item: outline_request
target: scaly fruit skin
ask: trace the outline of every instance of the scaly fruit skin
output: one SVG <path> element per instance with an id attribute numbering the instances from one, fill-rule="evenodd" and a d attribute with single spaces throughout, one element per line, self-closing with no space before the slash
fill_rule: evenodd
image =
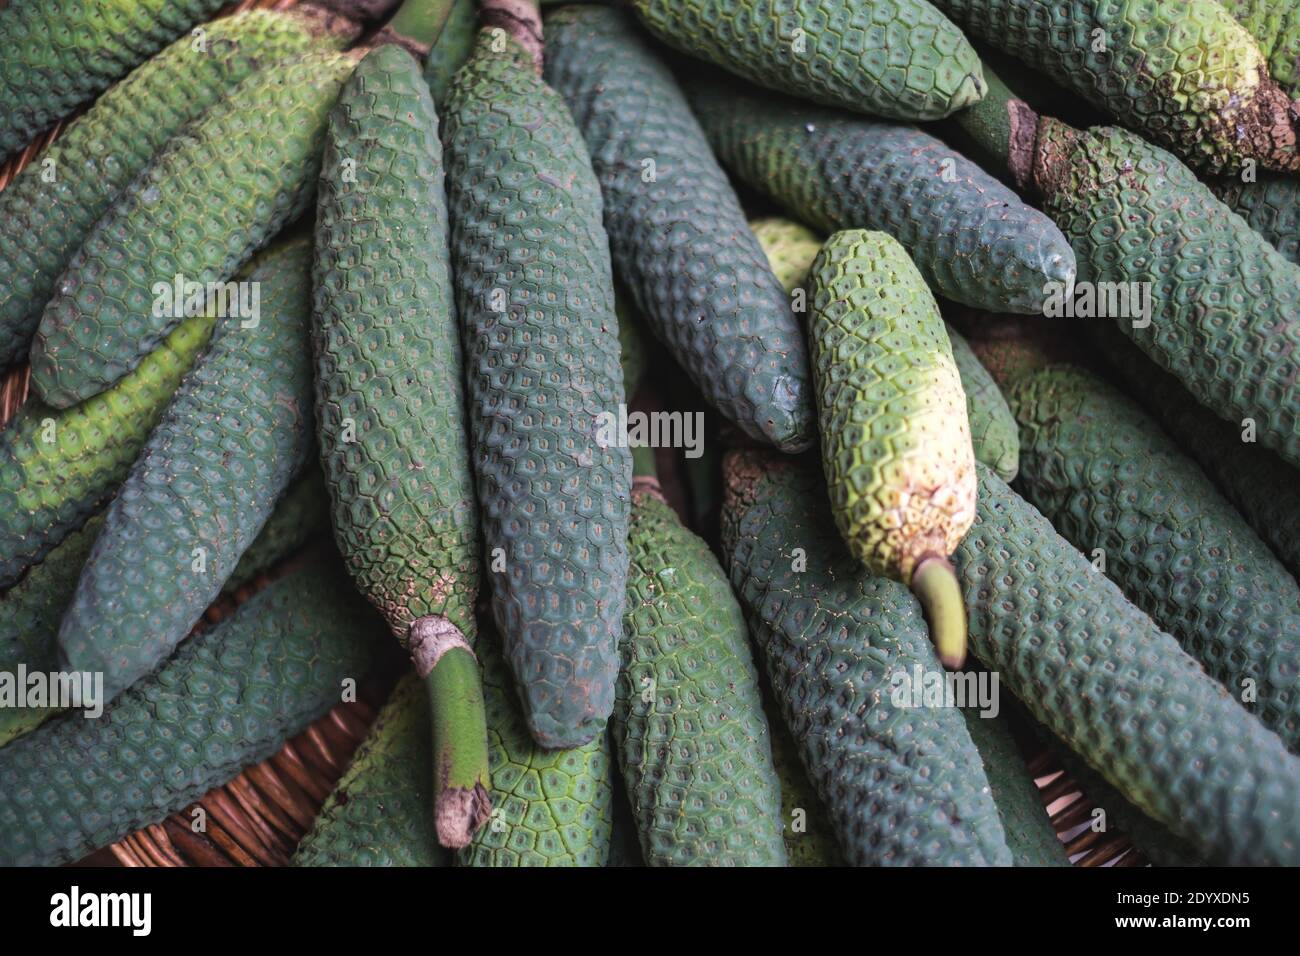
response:
<path id="1" fill-rule="evenodd" d="M 617 699 L 612 725 L 616 750 L 640 835 L 644 858 L 650 866 L 786 866 L 787 859 L 782 833 L 780 786 L 773 766 L 770 737 L 743 615 L 722 569 L 706 544 L 683 526 L 672 509 L 658 496 L 655 488 L 634 491 L 629 546 L 631 557 Z"/>
<path id="2" fill-rule="evenodd" d="M 776 217 L 769 217 L 750 221 L 749 225 L 758 240 L 773 273 L 788 294 L 799 288 L 804 288 L 808 274 L 824 240 L 805 226 L 793 221 Z"/>
<path id="3" fill-rule="evenodd" d="M 201 617 L 262 527 L 293 476 L 301 470 L 312 447 L 311 371 L 309 353 L 311 242 L 301 238 L 267 252 L 243 278 L 261 286 L 261 316 L 257 326 L 244 329 L 238 319 L 227 320 L 181 386 L 106 512 L 105 525 L 87 562 L 59 633 L 60 664 L 72 670 L 103 671 L 106 700 L 110 700 L 165 659 Z"/>
<path id="4" fill-rule="evenodd" d="M 1244 681 L 1250 680 L 1258 697 L 1244 705 L 1293 750 L 1300 746 L 1300 586 L 1192 460 L 1187 457 L 1145 412 L 1103 381 L 1079 369 L 1056 365 L 1016 379 L 1007 393 L 1023 436 L 1020 490 L 1070 542 L 1086 555 L 1105 554 L 1105 573 L 1233 694 L 1240 696 Z"/>
<path id="5" fill-rule="evenodd" d="M 1266 60 L 1251 35 L 1213 0 L 971 0 L 936 0 L 936 5 L 971 34 L 1020 59 L 1117 117 L 1123 124 L 1153 138 L 1201 170 L 1212 173 L 1236 170 L 1244 159 L 1253 158 L 1271 168 L 1296 170 L 1298 157 L 1287 96 L 1268 79 Z"/>
<path id="6" fill-rule="evenodd" d="M 868 4 L 844 0 L 633 0 L 633 7 L 647 29 L 668 44 L 696 58 L 705 59 L 755 83 L 824 104 L 903 120 L 936 120 L 980 100 L 985 91 L 979 57 L 959 30 L 926 0 L 876 0 Z"/>
<path id="7" fill-rule="evenodd" d="M 410 55 L 390 44 L 369 53 L 347 85 L 332 116 L 319 190 L 313 264 L 315 385 L 321 459 L 332 502 L 335 537 L 359 589 L 380 609 L 404 647 L 412 621 L 424 615 L 443 615 L 472 641 L 479 576 L 478 522 L 465 421 L 461 349 L 451 279 L 441 145 L 432 101 Z"/>
<path id="8" fill-rule="evenodd" d="M 798 747 L 769 693 L 764 693 L 764 706 L 771 734 L 773 764 L 777 774 L 780 787 L 784 842 L 790 867 L 824 867 L 845 865 L 829 823 L 829 817 L 802 764 Z M 796 824 L 803 828 L 798 831 L 794 829 Z"/>
<path id="9" fill-rule="evenodd" d="M 977 520 L 956 554 L 969 609 L 971 650 L 1032 713 L 1144 811 L 1225 865 L 1296 865 L 1300 860 L 1300 761 L 1188 655 L 1052 528 L 1048 521 L 981 464 Z"/>
<path id="10" fill-rule="evenodd" d="M 546 80 L 565 98 L 586 141 L 603 196 L 605 223 L 614 264 L 653 330 L 714 407 L 754 439 L 793 453 L 810 447 L 816 435 L 807 352 L 798 322 L 756 239 L 751 234 L 739 202 L 673 76 L 627 13 L 607 7 L 566 7 L 546 18 Z M 647 181 L 647 161 L 653 162 L 653 176 Z"/>
<path id="11" fill-rule="evenodd" d="M 466 429 L 461 346 L 453 295 L 442 152 L 434 103 L 416 61 L 397 44 L 385 44 L 367 54 L 348 81 L 331 116 L 322 169 L 315 232 L 313 329 L 318 436 L 332 502 L 335 537 L 358 587 L 380 610 L 427 684 L 432 703 L 435 795 L 440 838 L 445 846 L 463 846 L 486 815 L 487 751 L 478 667 L 472 652 L 479 578 L 479 526 Z M 471 806 L 470 821 L 453 827 L 453 803 Z M 436 629 L 444 640 L 425 641 Z"/>
<path id="12" fill-rule="evenodd" d="M 430 808 L 433 801 L 428 703 L 423 682 L 410 673 L 399 682 L 295 852 L 292 866 L 438 867 L 451 865 L 450 854 L 439 845 Z"/>
<path id="13" fill-rule="evenodd" d="M 323 478 L 318 468 L 309 465 L 306 473 L 297 478 L 280 499 L 257 536 L 244 552 L 223 588 L 223 593 L 232 593 L 304 545 L 315 533 L 328 525 L 329 501 Z"/>
<path id="14" fill-rule="evenodd" d="M 598 735 L 612 710 L 626 582 L 631 460 L 627 448 L 598 441 L 602 413 L 615 416 L 624 399 L 608 245 L 602 224 L 599 188 L 580 136 L 562 100 L 536 76 L 530 56 L 511 38 L 494 53 L 494 30 L 481 30 L 474 54 L 454 80 L 444 130 L 453 227 L 452 248 L 466 356 L 472 443 L 487 560 L 506 564 L 493 580 L 493 610 L 534 738 L 546 748 L 576 747 Z"/>
<path id="15" fill-rule="evenodd" d="M 1254 182 L 1244 182 L 1236 176 L 1209 180 L 1208 183 L 1218 198 L 1241 217 L 1258 233 L 1278 250 L 1290 262 L 1300 265 L 1300 176 L 1264 172 Z"/>
<path id="16" fill-rule="evenodd" d="M 15 673 L 19 663 L 25 664 L 28 672 L 56 670 L 58 662 L 57 639 L 60 622 L 75 593 L 79 578 L 104 522 L 103 514 L 93 516 L 83 527 L 65 539 L 0 599 L 0 673 Z M 319 475 L 302 479 L 285 495 L 222 589 L 227 594 L 266 570 L 302 544 L 308 534 L 328 520 L 326 492 Z M 0 746 L 62 711 L 61 707 L 0 709 Z"/>
<path id="17" fill-rule="evenodd" d="M 1070 238 L 1079 257 L 1080 281 L 1151 284 L 1151 318 L 1114 318 L 1117 325 L 1162 367 L 1176 375 L 1196 398 L 1221 417 L 1236 422 L 1254 418 L 1260 442 L 1293 464 L 1300 464 L 1300 391 L 1294 387 L 1300 364 L 1300 267 L 1288 261 L 1218 200 L 1171 154 L 1117 128 L 1095 128 L 1083 133 L 1045 117 L 1039 124 L 1034 176 L 1047 210 Z"/>
<path id="18" fill-rule="evenodd" d="M 835 522 L 850 551 L 874 574 L 909 583 L 915 567 L 926 554 L 951 555 L 974 518 L 975 464 L 964 393 L 937 304 L 901 244 L 885 234 L 851 229 L 829 237 L 812 267 L 810 345 L 817 391 L 822 459 Z"/>
<path id="19" fill-rule="evenodd" d="M 827 234 L 843 229 L 864 228 L 885 231 L 903 243 L 932 290 L 957 302 L 1001 312 L 1040 313 L 1047 283 L 1073 284 L 1075 255 L 1055 224 L 981 169 L 928 134 L 912 127 L 861 119 L 768 94 L 743 90 L 713 75 L 688 85 L 691 102 L 717 155 L 741 180 L 779 203 L 788 214 Z"/>
<path id="20" fill-rule="evenodd" d="M 0 159 L 20 148 L 53 123 L 93 97 L 192 26 L 222 7 L 224 0 L 129 0 L 87 3 L 82 0 L 12 0 L 0 13 L 0 48 L 6 52 L 0 65 L 0 100 L 6 107 L 0 118 Z"/>
<path id="21" fill-rule="evenodd" d="M 963 708 L 962 713 L 972 740 L 979 752 L 1013 859 L 1013 865 L 1020 867 L 1045 867 L 1068 866 L 1069 860 L 1048 816 L 1040 793 L 1012 736 L 1004 718 L 982 715 L 977 708 Z"/>
<path id="22" fill-rule="evenodd" d="M 48 673 L 57 669 L 57 630 L 68 602 L 75 590 L 78 578 L 103 523 L 103 515 L 96 515 L 52 549 L 42 562 L 32 567 L 23 578 L 0 599 L 0 675 L 9 674 L 16 682 L 19 665 L 25 665 L 28 672 Z M 0 707 L 0 746 L 30 731 L 62 710 L 58 707 Z"/>
<path id="23" fill-rule="evenodd" d="M 176 322 L 173 309 L 153 309 L 158 297 L 155 284 L 171 286 L 179 274 L 189 283 L 225 282 L 280 228 L 310 207 L 318 176 L 328 113 L 356 60 L 352 54 L 310 53 L 248 77 L 225 98 L 170 141 L 92 229 L 59 280 L 56 295 L 46 306 L 31 350 L 32 381 L 39 394 L 54 407 L 68 407 L 100 392 L 131 371 Z"/>
<path id="24" fill-rule="evenodd" d="M 126 476 L 154 426 L 162 416 L 179 383 L 213 332 L 214 319 L 200 315 L 185 319 L 138 367 L 111 389 L 67 411 L 54 409 L 31 397 L 0 436 L 0 588 L 7 587 L 104 505 L 106 498 Z"/>
<path id="25" fill-rule="evenodd" d="M 1161 369 L 1114 326 L 1086 323 L 1090 337 L 1121 376 L 1129 392 L 1157 417 L 1163 427 L 1176 439 L 1185 453 L 1192 455 L 1296 578 L 1300 578 L 1300 489 L 1294 469 L 1271 452 L 1243 439 L 1243 429 L 1221 420 L 1194 399 L 1173 376 Z"/>
<path id="26" fill-rule="evenodd" d="M 424 60 L 424 77 L 435 103 L 440 109 L 445 105 L 454 73 L 467 61 L 474 46 L 478 28 L 477 0 L 453 0 L 453 4 L 440 36 Z"/>
<path id="27" fill-rule="evenodd" d="M 839 545 L 815 462 L 731 452 L 724 463 L 727 491 L 723 517 L 723 553 L 785 718 L 800 749 L 801 759 L 828 810 L 846 861 L 853 865 L 1010 865 L 1011 858 L 978 755 L 957 709 L 894 706 L 895 675 L 941 672 L 919 605 L 903 585 L 870 575 Z"/>
<path id="28" fill-rule="evenodd" d="M 489 631 L 480 640 L 476 648 L 482 668 L 489 743 L 492 815 L 468 848 L 458 851 L 458 864 L 481 867 L 604 866 L 610 851 L 613 812 L 612 803 L 615 768 L 607 734 L 602 733 L 590 742 L 569 750 L 543 750 L 533 739 L 523 716 L 495 635 Z"/>
<path id="29" fill-rule="evenodd" d="M 315 565 L 276 582 L 239 607 L 231 618 L 185 642 L 160 669 L 134 686 L 95 720 L 70 712 L 0 749 L 0 866 L 55 865 L 75 859 L 182 808 L 213 787 L 226 782 L 242 768 L 262 760 L 340 700 L 342 681 L 364 677 L 374 658 L 382 624 L 352 592 L 342 572 Z"/>
<path id="30" fill-rule="evenodd" d="M 181 38 L 104 94 L 86 114 L 78 118 L 0 194 L 0 369 L 25 357 L 45 305 L 55 294 L 56 281 L 93 226 L 122 191 L 177 132 L 251 74 L 276 61 L 309 51 L 315 46 L 340 45 L 349 35 L 322 18 L 295 11 L 279 12 L 256 10 L 218 20 L 206 26 L 206 46 L 196 51 L 193 36 Z"/>
<path id="31" fill-rule="evenodd" d="M 1269 74 L 1290 97 L 1300 100 L 1300 10 L 1289 0 L 1219 0 L 1223 7 L 1254 36 L 1268 60 Z"/>
<path id="32" fill-rule="evenodd" d="M 950 324 L 946 327 L 954 361 L 959 371 L 962 386 L 966 396 L 968 417 L 975 458 L 994 470 L 1005 482 L 1012 482 L 1018 473 L 1020 449 L 1017 425 L 1005 398 L 995 381 L 965 340 Z"/>

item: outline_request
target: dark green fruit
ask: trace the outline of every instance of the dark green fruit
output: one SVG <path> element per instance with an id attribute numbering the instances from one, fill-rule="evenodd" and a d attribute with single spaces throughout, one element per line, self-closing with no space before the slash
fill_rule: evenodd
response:
<path id="1" fill-rule="evenodd" d="M 631 478 L 628 448 L 601 438 L 602 423 L 625 403 L 611 269 L 598 185 L 584 147 L 563 100 L 539 79 L 528 51 L 500 31 L 483 29 L 473 55 L 454 80 L 445 122 L 454 266 L 466 357 L 472 444 L 495 617 L 533 736 L 545 748 L 577 747 L 599 734 L 613 708 L 627 569 L 627 530 Z"/>

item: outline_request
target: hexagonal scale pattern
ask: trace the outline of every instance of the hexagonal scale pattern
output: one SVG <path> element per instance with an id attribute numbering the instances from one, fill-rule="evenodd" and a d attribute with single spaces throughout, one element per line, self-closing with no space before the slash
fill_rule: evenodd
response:
<path id="1" fill-rule="evenodd" d="M 492 812 L 488 822 L 476 834 L 470 846 L 457 852 L 460 865 L 492 867 L 605 866 L 610 850 L 613 814 L 612 806 L 614 763 L 606 733 L 574 749 L 544 750 L 533 739 L 524 718 L 500 649 L 497 634 L 485 633 L 475 648 L 481 662 L 488 734 Z"/>
<path id="2" fill-rule="evenodd" d="M 980 464 L 977 520 L 955 556 L 968 606 L 970 649 L 1031 712 L 1138 807 L 1224 865 L 1296 865 L 1300 860 L 1300 809 L 1293 797 L 1300 787 L 1300 760 L 1180 647 L 1053 529 L 1047 519 Z"/>
<path id="3" fill-rule="evenodd" d="M 1179 155 L 1198 168 L 1210 173 L 1235 170 L 1253 146 L 1241 129 L 1260 107 L 1267 64 L 1253 37 L 1213 0 L 937 0 L 935 4 L 972 35 L 1018 58 Z"/>
<path id="4" fill-rule="evenodd" d="M 92 227 L 121 192 L 179 130 L 253 72 L 278 59 L 305 52 L 316 42 L 325 42 L 306 17 L 291 12 L 253 11 L 220 19 L 206 27 L 207 49 L 195 51 L 192 36 L 182 37 L 106 92 L 84 115 L 77 118 L 0 193 L 0 295 L 0 369 L 24 357 L 47 301 L 53 297 L 57 279 Z M 51 162 L 55 181 L 45 182 Z"/>
<path id="5" fill-rule="evenodd" d="M 27 144 L 38 133 L 98 93 L 193 25 L 223 6 L 223 0 L 137 0 L 129 4 L 88 4 L 78 0 L 43 0 L 37 3 L 14 2 L 0 12 L 0 47 L 7 51 L 0 65 L 0 100 L 6 104 L 0 123 L 0 159 Z"/>
<path id="6" fill-rule="evenodd" d="M 1174 637 L 1233 693 L 1240 693 L 1245 680 L 1253 681 L 1258 700 L 1244 705 L 1293 749 L 1300 748 L 1300 587 L 1231 505 L 1222 498 L 1198 466 L 1141 409 L 1103 381 L 1082 370 L 1056 366 L 1019 378 L 1008 392 L 1023 435 L 1022 493 L 1084 554 L 1105 553 L 1105 571 L 1133 601 Z"/>
<path id="7" fill-rule="evenodd" d="M 852 230 L 832 235 L 812 266 L 810 338 L 820 424 L 822 458 L 834 520 L 850 550 L 872 573 L 908 583 L 916 563 L 929 552 L 949 556 L 974 519 L 975 463 L 964 392 L 938 306 L 902 247 L 886 234 Z"/>
<path id="8" fill-rule="evenodd" d="M 49 403 L 63 408 L 101 392 L 135 367 L 176 322 L 170 311 L 153 309 L 155 283 L 172 283 L 177 274 L 194 283 L 226 281 L 272 236 L 309 207 L 317 182 L 328 113 L 355 63 L 353 54 L 310 53 L 251 76 L 163 148 L 86 237 L 59 280 L 57 291 L 42 315 L 31 353 L 33 387 Z"/>
<path id="9" fill-rule="evenodd" d="M 633 7 L 646 27 L 663 41 L 692 56 L 715 63 L 755 83 L 817 102 L 896 119 L 935 120 L 980 100 L 986 91 L 979 58 L 959 29 L 925 0 L 875 0 L 866 4 L 849 0 L 752 0 L 743 4 L 730 0 L 635 0 Z"/>
<path id="10" fill-rule="evenodd" d="M 491 574 L 493 610 L 533 735 L 544 747 L 573 747 L 597 736 L 612 710 L 627 569 L 627 529 L 632 462 L 627 448 L 599 443 L 599 414 L 616 414 L 624 398 L 610 259 L 601 213 L 600 193 L 585 148 L 562 99 L 535 75 L 531 58 L 511 39 L 496 53 L 492 30 L 482 30 L 474 53 L 453 82 L 444 130 L 453 231 L 452 247 L 466 356 L 473 454 L 488 566 L 502 560 L 505 570 Z"/>
<path id="11" fill-rule="evenodd" d="M 815 789 L 825 805 L 845 859 L 851 865 L 1010 865 L 1011 858 L 979 757 L 957 708 L 893 706 L 890 687 L 897 672 L 941 672 L 919 605 L 902 584 L 869 575 L 839 543 L 815 460 L 732 453 L 724 461 L 726 488 L 723 518 L 723 555 L 782 712 Z"/>
<path id="12" fill-rule="evenodd" d="M 339 701 L 343 679 L 360 680 L 370 667 L 384 626 L 351 590 L 342 571 L 317 565 L 299 571 L 266 587 L 222 623 L 189 639 L 162 668 L 131 688 L 98 719 L 85 719 L 81 713 L 67 713 L 0 749 L 0 866 L 54 865 L 74 860 L 143 826 L 160 821 L 251 764 L 260 761 Z"/>
<path id="13" fill-rule="evenodd" d="M 996 312 L 1041 313 L 1046 283 L 1073 283 L 1076 257 L 1065 237 L 1046 215 L 1026 205 L 1014 192 L 929 134 L 909 126 L 862 119 L 771 94 L 757 93 L 714 74 L 686 83 L 689 98 L 718 157 L 742 182 L 775 200 L 788 215 L 826 234 L 859 227 L 886 232 L 901 242 L 933 291 L 955 301 Z"/>
<path id="14" fill-rule="evenodd" d="M 788 451 L 804 450 L 812 442 L 815 428 L 806 348 L 795 315 L 748 228 L 739 202 L 671 73 L 628 15 L 620 10 L 591 7 L 566 7 L 546 18 L 546 78 L 567 102 L 587 142 L 603 194 L 605 221 L 615 265 L 650 325 L 710 402 L 748 435 Z"/>
<path id="15" fill-rule="evenodd" d="M 415 60 L 397 46 L 388 44 L 367 55 L 347 84 L 331 117 L 317 211 L 314 275 L 314 342 L 319 445 L 332 501 L 335 537 L 357 584 L 385 616 L 403 645 L 415 617 L 444 615 L 472 641 L 479 576 L 479 531 L 466 422 L 461 348 L 452 285 L 441 143 L 433 103 Z"/>
<path id="16" fill-rule="evenodd" d="M 259 324 L 245 329 L 238 318 L 225 318 L 192 372 L 185 379 L 106 512 L 103 526 L 59 630 L 60 666 L 104 672 L 104 693 L 109 700 L 159 664 L 202 616 L 261 529 L 286 487 L 307 461 L 312 444 L 311 371 L 309 354 L 310 242 L 300 238 L 268 251 L 241 279 L 260 284 L 261 312 Z"/>
<path id="17" fill-rule="evenodd" d="M 771 742 L 743 615 L 724 572 L 704 542 L 682 525 L 670 507 L 650 493 L 634 493 L 630 538 L 629 596 L 620 651 L 622 659 L 613 727 L 615 745 L 640 836 L 644 859 L 650 866 L 786 866 L 779 785 L 773 763 Z"/>
<path id="18" fill-rule="evenodd" d="M 1110 320 L 1162 367 L 1176 376 L 1197 399 L 1228 421 L 1255 420 L 1258 440 L 1294 465 L 1300 465 L 1300 341 L 1300 271 L 1224 205 L 1177 158 L 1128 131 L 1100 126 L 1081 133 L 1051 119 L 1041 122 L 1035 176 L 1044 192 L 1044 206 L 1070 238 L 1079 256 L 1080 279 L 1095 283 L 1150 283 L 1151 307 L 1150 323 L 1119 315 Z"/>

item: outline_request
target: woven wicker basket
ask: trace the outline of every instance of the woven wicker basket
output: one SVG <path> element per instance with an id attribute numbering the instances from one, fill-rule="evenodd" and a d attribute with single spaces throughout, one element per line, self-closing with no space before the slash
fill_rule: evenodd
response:
<path id="1" fill-rule="evenodd" d="M 144 828 L 82 860 L 78 865 L 165 866 L 285 866 L 377 714 L 389 687 L 384 682 L 364 685 L 358 702 L 337 705 L 267 760 L 245 769 L 238 776 L 162 822 Z M 1120 832 L 1095 833 L 1088 825 L 1095 805 L 1045 751 L 1027 761 L 1054 827 L 1076 867 L 1141 866 L 1147 863 Z M 12 369 L 0 379 L 0 428 L 5 427 L 28 396 L 29 371 L 25 366 Z M 56 137 L 75 113 L 0 166 L 0 191 Z M 236 607 L 277 575 L 273 571 L 218 602 L 204 615 L 208 626 L 228 616 Z M 300 0 L 246 0 L 223 10 L 221 15 L 249 9 L 288 9 Z M 190 825 L 200 807 L 207 818 L 204 832 L 195 832 Z"/>

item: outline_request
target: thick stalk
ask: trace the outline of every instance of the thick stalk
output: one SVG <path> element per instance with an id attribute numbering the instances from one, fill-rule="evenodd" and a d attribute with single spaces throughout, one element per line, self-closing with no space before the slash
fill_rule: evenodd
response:
<path id="1" fill-rule="evenodd" d="M 376 36 L 376 44 L 391 42 L 398 43 L 414 54 L 422 61 L 439 38 L 450 15 L 454 0 L 404 0 L 398 11 Z"/>
<path id="2" fill-rule="evenodd" d="M 525 49 L 532 57 L 537 74 L 541 76 L 543 64 L 543 39 L 541 17 L 537 0 L 480 0 L 480 21 L 485 27 L 500 27 Z"/>
<path id="3" fill-rule="evenodd" d="M 444 616 L 428 615 L 413 621 L 410 633 L 410 652 L 418 674 L 425 680 L 430 705 L 433 757 L 435 827 L 440 844 L 451 849 L 467 846 L 475 833 L 490 817 L 491 805 L 488 788 L 489 769 L 484 702 L 478 662 L 462 632 Z"/>
<path id="4" fill-rule="evenodd" d="M 1026 102 L 1018 97 L 986 64 L 983 71 L 989 89 L 983 100 L 957 113 L 953 119 L 961 129 L 994 159 L 1003 164 L 1012 174 L 1016 187 L 1023 192 L 1030 186 L 1037 133 L 1038 115 Z"/>
<path id="5" fill-rule="evenodd" d="M 929 553 L 919 561 L 913 573 L 910 588 L 921 604 L 928 622 L 931 635 L 941 661 L 945 667 L 956 670 L 963 666 L 966 656 L 967 634 L 967 621 L 962 591 L 952 564 L 943 556 Z"/>

